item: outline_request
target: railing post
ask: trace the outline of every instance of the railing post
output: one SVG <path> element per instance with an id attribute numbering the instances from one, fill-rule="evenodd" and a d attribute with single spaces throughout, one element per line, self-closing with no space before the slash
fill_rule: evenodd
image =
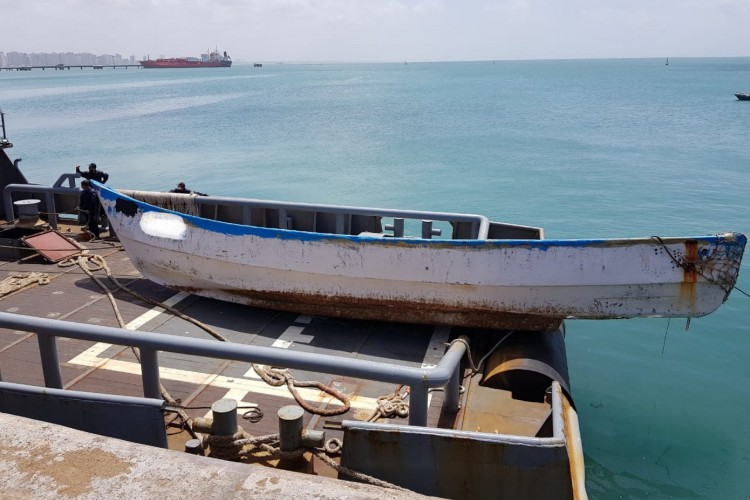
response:
<path id="1" fill-rule="evenodd" d="M 339 212 L 338 211 L 335 215 L 335 234 L 344 234 L 344 217 L 343 213 Z"/>
<path id="2" fill-rule="evenodd" d="M 451 378 L 444 389 L 444 400 L 443 407 L 450 412 L 455 413 L 461 408 L 459 403 L 460 399 L 460 361 L 455 368 Z"/>
<path id="3" fill-rule="evenodd" d="M 383 227 L 387 230 L 393 231 L 393 237 L 404 237 L 404 219 L 402 218 L 394 217 L 393 224 L 387 224 Z"/>
<path id="4" fill-rule="evenodd" d="M 438 228 L 433 229 L 433 220 L 422 220 L 422 239 L 431 239 L 434 235 L 438 236 L 442 234 L 442 230 Z"/>
<path id="5" fill-rule="evenodd" d="M 159 370 L 158 361 L 158 351 L 150 349 L 141 348 L 140 352 L 143 389 L 144 397 L 156 399 L 161 399 L 161 391 Z"/>
<path id="6" fill-rule="evenodd" d="M 48 222 L 51 228 L 56 230 L 58 229 L 57 218 L 57 211 L 55 205 L 54 197 L 54 193 L 50 192 L 45 192 L 45 205 L 47 209 L 48 217 Z"/>
<path id="7" fill-rule="evenodd" d="M 62 389 L 63 385 L 56 345 L 56 336 L 37 333 L 38 342 L 45 386 L 51 388 Z"/>
<path id="8" fill-rule="evenodd" d="M 417 384 L 410 386 L 409 401 L 409 425 L 426 426 L 427 421 L 428 401 L 428 388 Z"/>

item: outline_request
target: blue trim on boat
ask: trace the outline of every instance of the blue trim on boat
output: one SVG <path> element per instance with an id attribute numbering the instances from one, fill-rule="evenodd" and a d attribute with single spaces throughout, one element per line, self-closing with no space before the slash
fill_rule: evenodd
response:
<path id="1" fill-rule="evenodd" d="M 390 237 L 386 239 L 366 236 L 329 234 L 245 225 L 209 219 L 173 211 L 152 205 L 122 194 L 93 180 L 92 184 L 98 192 L 100 197 L 112 201 L 125 199 L 136 204 L 142 212 L 160 212 L 178 215 L 194 226 L 211 232 L 235 236 L 251 235 L 266 238 L 311 242 L 337 240 L 349 241 L 354 243 L 365 241 L 369 244 L 393 245 L 393 244 L 430 247 L 448 246 L 453 247 L 528 247 L 545 251 L 552 247 L 583 247 L 604 245 L 616 241 L 612 239 L 555 239 L 536 240 L 532 239 L 514 240 L 453 240 L 443 239 L 437 240 L 418 238 L 400 238 Z M 733 233 L 734 242 L 721 235 L 707 235 L 683 238 L 706 243 L 745 247 L 747 239 L 743 233 Z M 112 218 L 114 214 L 107 214 Z"/>

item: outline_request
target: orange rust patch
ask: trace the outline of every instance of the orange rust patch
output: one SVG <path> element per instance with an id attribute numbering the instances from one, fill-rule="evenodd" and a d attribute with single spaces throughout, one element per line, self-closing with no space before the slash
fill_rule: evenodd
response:
<path id="1" fill-rule="evenodd" d="M 680 304 L 695 308 L 697 296 L 697 291 L 696 287 L 697 277 L 696 263 L 698 262 L 698 242 L 695 240 L 687 240 L 685 243 L 685 254 L 682 262 L 683 274 L 683 280 L 680 287 Z"/>
<path id="2" fill-rule="evenodd" d="M 443 304 L 437 305 L 429 303 L 409 302 L 398 300 L 347 298 L 338 297 L 322 294 L 312 294 L 288 292 L 281 293 L 258 290 L 240 290 L 229 289 L 215 291 L 224 293 L 235 302 L 253 306 L 315 316 L 324 316 L 366 320 L 436 325 L 459 326 L 488 329 L 510 329 L 526 331 L 555 331 L 560 325 L 564 318 L 552 310 L 549 315 L 541 313 L 526 314 L 483 308 L 453 307 Z M 182 291 L 199 295 L 208 295 L 205 290 L 188 287 L 174 287 Z"/>

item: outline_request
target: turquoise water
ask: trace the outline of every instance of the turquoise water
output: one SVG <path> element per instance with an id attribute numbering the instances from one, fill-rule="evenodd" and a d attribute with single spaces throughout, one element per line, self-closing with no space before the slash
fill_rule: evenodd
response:
<path id="1" fill-rule="evenodd" d="M 0 72 L 0 106 L 5 112 L 12 157 L 23 157 L 21 166 L 31 182 L 51 183 L 62 173 L 95 160 L 115 187 L 167 190 L 184 180 L 188 187 L 207 193 L 300 201 L 480 213 L 498 220 L 545 227 L 547 238 L 576 238 L 697 235 L 731 231 L 750 233 L 749 137 L 750 103 L 735 100 L 733 92 L 750 90 L 750 58 L 660 60 L 617 60 L 341 65 L 278 65 L 205 70 L 94 70 Z M 717 313 L 694 320 L 686 333 L 684 320 L 569 321 L 567 343 L 572 387 L 580 417 L 586 461 L 587 485 L 591 498 L 750 498 L 750 432 L 746 423 L 750 402 L 750 299 L 736 291 Z M 750 293 L 750 264 L 744 263 L 738 286 Z"/>

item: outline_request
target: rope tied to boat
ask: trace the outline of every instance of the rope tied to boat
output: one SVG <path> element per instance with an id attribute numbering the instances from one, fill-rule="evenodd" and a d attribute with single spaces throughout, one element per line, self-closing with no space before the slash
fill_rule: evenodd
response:
<path id="1" fill-rule="evenodd" d="M 710 255 L 699 256 L 694 260 L 690 260 L 684 255 L 678 257 L 671 251 L 661 237 L 657 236 L 650 236 L 654 241 L 658 242 L 676 266 L 683 269 L 686 273 L 694 273 L 700 276 L 708 282 L 720 287 L 728 296 L 732 289 L 735 288 L 744 295 L 750 297 L 746 292 L 736 287 L 736 281 L 739 270 L 739 261 L 736 265 L 736 269 L 720 269 L 716 270 L 724 280 L 723 281 L 706 274 L 707 263 L 717 260 L 717 254 L 720 250 L 719 246 L 715 247 L 713 251 Z"/>
<path id="2" fill-rule="evenodd" d="M 486 360 L 500 345 L 504 341 L 512 334 L 516 331 L 512 330 L 505 335 L 482 357 L 477 365 L 474 364 L 469 343 L 463 339 L 457 338 L 445 345 L 449 347 L 454 343 L 459 342 L 464 344 L 466 348 L 466 352 L 471 371 L 471 375 L 472 377 L 481 371 L 483 364 Z"/>

